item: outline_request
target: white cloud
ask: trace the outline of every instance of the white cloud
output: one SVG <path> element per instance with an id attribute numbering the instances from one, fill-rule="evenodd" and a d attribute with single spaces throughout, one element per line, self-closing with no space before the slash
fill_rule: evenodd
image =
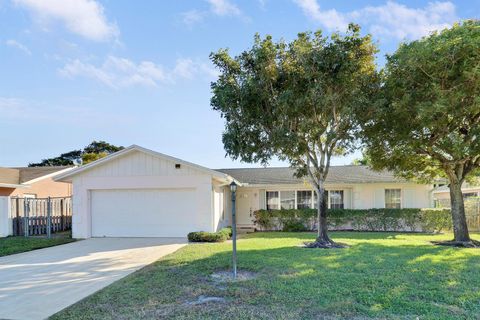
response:
<path id="1" fill-rule="evenodd" d="M 227 0 L 207 0 L 209 3 L 211 7 L 211 11 L 215 14 L 221 16 L 230 16 L 241 15 L 241 11 L 236 5 L 232 3 Z"/>
<path id="2" fill-rule="evenodd" d="M 91 40 L 98 41 L 105 41 L 117 37 L 119 32 L 115 24 L 108 22 L 104 12 L 103 6 L 94 0 L 13 0 L 16 4 L 27 9 L 32 12 L 39 21 L 43 22 L 58 21 L 62 22 L 69 31 Z"/>
<path id="3" fill-rule="evenodd" d="M 241 10 L 234 4 L 228 0 L 204 0 L 210 4 L 209 10 L 205 10 L 201 11 L 195 9 L 188 11 L 182 13 L 182 19 L 184 23 L 190 26 L 202 21 L 210 15 L 223 16 L 221 17 L 230 16 L 236 16 L 248 20 L 248 18 L 244 16 Z"/>
<path id="4" fill-rule="evenodd" d="M 343 13 L 339 12 L 334 9 L 326 10 L 321 10 L 320 6 L 316 0 L 294 0 L 297 5 L 303 10 L 304 14 L 322 25 L 329 30 L 344 30 L 348 22 L 353 22 L 358 23 L 375 35 L 391 37 L 398 39 L 416 39 L 429 34 L 430 32 L 448 27 L 457 19 L 455 5 L 449 1 L 441 2 L 430 2 L 423 8 L 411 8 L 393 1 L 387 1 L 384 5 L 374 6 L 368 6 L 354 11 Z"/>
<path id="5" fill-rule="evenodd" d="M 189 59 L 178 59 L 174 67 L 170 70 L 165 69 L 163 66 L 150 61 L 143 61 L 136 63 L 128 59 L 114 56 L 109 56 L 101 65 L 97 66 L 77 59 L 68 63 L 59 70 L 59 74 L 68 78 L 83 77 L 92 79 L 110 87 L 116 89 L 134 86 L 156 87 L 161 85 L 172 84 L 181 79 L 191 80 L 197 76 L 202 75 L 210 79 L 217 75 L 215 71 L 206 64 Z"/>
<path id="6" fill-rule="evenodd" d="M 344 29 L 348 24 L 343 15 L 339 13 L 334 9 L 324 11 L 320 9 L 320 6 L 316 0 L 294 0 L 297 5 L 301 8 L 305 15 L 312 19 L 317 21 L 324 25 L 327 29 L 331 30 L 340 29 Z"/>
<path id="7" fill-rule="evenodd" d="M 19 50 L 28 55 L 30 55 L 32 54 L 30 50 L 24 45 L 17 41 L 12 39 L 10 39 L 5 42 L 5 43 L 7 46 L 15 48 Z"/>
<path id="8" fill-rule="evenodd" d="M 196 10 L 192 10 L 182 13 L 182 19 L 185 24 L 189 25 L 193 25 L 199 22 L 203 21 L 203 20 L 205 16 L 205 12 L 203 12 Z"/>

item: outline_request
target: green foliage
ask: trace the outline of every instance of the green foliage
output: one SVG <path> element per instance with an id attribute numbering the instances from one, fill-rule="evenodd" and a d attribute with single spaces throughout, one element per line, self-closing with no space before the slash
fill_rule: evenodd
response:
<path id="1" fill-rule="evenodd" d="M 118 146 L 112 145 L 104 141 L 94 141 L 81 150 L 76 150 L 64 153 L 57 157 L 45 159 L 38 163 L 31 163 L 27 166 L 32 167 L 55 166 L 66 166 L 73 165 L 86 164 L 94 161 L 104 157 L 110 154 L 124 149 L 124 146 Z"/>
<path id="2" fill-rule="evenodd" d="M 295 221 L 289 220 L 291 221 L 286 221 L 284 222 L 282 227 L 282 231 L 287 232 L 300 232 L 307 231 L 307 227 L 301 222 L 299 221 Z"/>
<path id="3" fill-rule="evenodd" d="M 480 101 L 480 21 L 466 21 L 450 28 L 413 42 L 402 44 L 395 53 L 387 57 L 381 94 L 376 104 L 372 105 L 364 122 L 364 135 L 372 165 L 377 169 L 389 169 L 404 177 L 430 181 L 440 175 L 448 177 L 450 181 L 460 183 L 471 173 L 480 166 Z"/>
<path id="4" fill-rule="evenodd" d="M 329 209 L 329 228 L 333 230 L 342 230 L 347 229 L 359 231 L 411 231 L 438 232 L 451 229 L 451 224 L 450 211 L 446 209 L 409 209 Z M 315 230 L 315 225 L 316 209 L 283 209 L 281 210 L 259 210 L 254 213 L 255 219 L 255 223 L 263 230 L 303 231 L 308 230 Z"/>
<path id="5" fill-rule="evenodd" d="M 221 229 L 217 232 L 207 232 L 203 231 L 197 232 L 192 232 L 187 235 L 188 240 L 191 242 L 223 242 L 227 240 L 231 237 L 232 233 L 232 229 L 229 227 Z"/>
<path id="6" fill-rule="evenodd" d="M 257 33 L 253 47 L 232 58 L 226 49 L 211 54 L 211 59 L 221 72 L 218 80 L 212 84 L 211 106 L 225 119 L 225 129 L 222 139 L 227 155 L 248 163 L 259 162 L 266 165 L 273 157 L 288 161 L 298 177 L 308 176 L 311 184 L 319 194 L 323 194 L 324 183 L 328 175 L 332 155 L 345 155 L 355 148 L 358 125 L 358 115 L 371 104 L 378 86 L 378 77 L 375 66 L 374 57 L 377 50 L 369 35 L 361 36 L 359 26 L 351 24 L 344 36 L 334 32 L 330 37 L 325 37 L 320 31 L 299 33 L 296 39 L 288 43 L 283 41 L 275 42 L 270 35 L 262 39 Z M 325 226 L 326 216 L 325 205 L 319 205 L 318 214 L 321 225 Z M 319 231 L 319 237 L 327 241 L 326 228 L 322 227 Z"/>
<path id="7" fill-rule="evenodd" d="M 82 164 L 87 164 L 89 163 L 105 157 L 109 154 L 105 152 L 101 152 L 99 153 L 84 153 L 82 156 Z"/>

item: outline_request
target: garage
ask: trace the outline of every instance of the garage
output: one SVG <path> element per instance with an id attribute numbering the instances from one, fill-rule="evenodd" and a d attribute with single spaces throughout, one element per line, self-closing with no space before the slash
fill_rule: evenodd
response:
<path id="1" fill-rule="evenodd" d="M 175 190 L 149 189 L 127 189 L 123 190 L 92 190 L 91 197 L 92 237 L 184 237 L 190 231 L 201 227 L 195 214 L 195 189 L 179 189 Z"/>
<path id="2" fill-rule="evenodd" d="M 223 193 L 232 179 L 229 175 L 135 145 L 129 147 L 88 164 L 78 167 L 55 178 L 55 180 L 71 183 L 73 188 L 72 207 L 72 236 L 76 238 L 107 237 L 186 237 L 190 231 L 216 231 L 226 224 L 224 208 L 215 203 L 215 199 L 223 199 Z"/>

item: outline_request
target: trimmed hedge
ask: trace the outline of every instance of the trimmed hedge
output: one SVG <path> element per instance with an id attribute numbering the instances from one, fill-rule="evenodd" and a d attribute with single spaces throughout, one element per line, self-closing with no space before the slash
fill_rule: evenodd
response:
<path id="1" fill-rule="evenodd" d="M 206 232 L 202 231 L 198 232 L 190 232 L 187 236 L 188 240 L 191 242 L 223 242 L 229 239 L 232 235 L 232 231 L 231 227 L 227 227 L 222 229 L 217 232 Z"/>
<path id="2" fill-rule="evenodd" d="M 450 230 L 452 227 L 450 209 L 409 209 L 329 209 L 327 221 L 331 230 L 381 231 L 408 231 L 431 232 L 439 232 L 443 230 Z M 316 230 L 316 225 L 317 209 L 283 209 L 281 210 L 259 210 L 254 213 L 256 226 L 263 230 L 303 231 L 308 230 Z"/>

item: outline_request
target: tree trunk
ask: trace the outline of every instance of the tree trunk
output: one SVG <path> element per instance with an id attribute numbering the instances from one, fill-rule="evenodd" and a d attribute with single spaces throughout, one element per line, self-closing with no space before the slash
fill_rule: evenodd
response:
<path id="1" fill-rule="evenodd" d="M 454 237 L 454 241 L 459 242 L 469 242 L 471 241 L 468 230 L 465 214 L 463 195 L 461 189 L 462 182 L 455 179 L 450 179 L 450 190 L 451 212 L 453 224 Z"/>
<path id="2" fill-rule="evenodd" d="M 320 243 L 324 242 L 328 243 L 332 242 L 328 235 L 327 212 L 328 199 L 326 197 L 325 193 L 325 189 L 322 182 L 319 183 L 320 187 L 317 190 L 317 210 L 318 228 L 318 232 L 316 241 Z"/>

